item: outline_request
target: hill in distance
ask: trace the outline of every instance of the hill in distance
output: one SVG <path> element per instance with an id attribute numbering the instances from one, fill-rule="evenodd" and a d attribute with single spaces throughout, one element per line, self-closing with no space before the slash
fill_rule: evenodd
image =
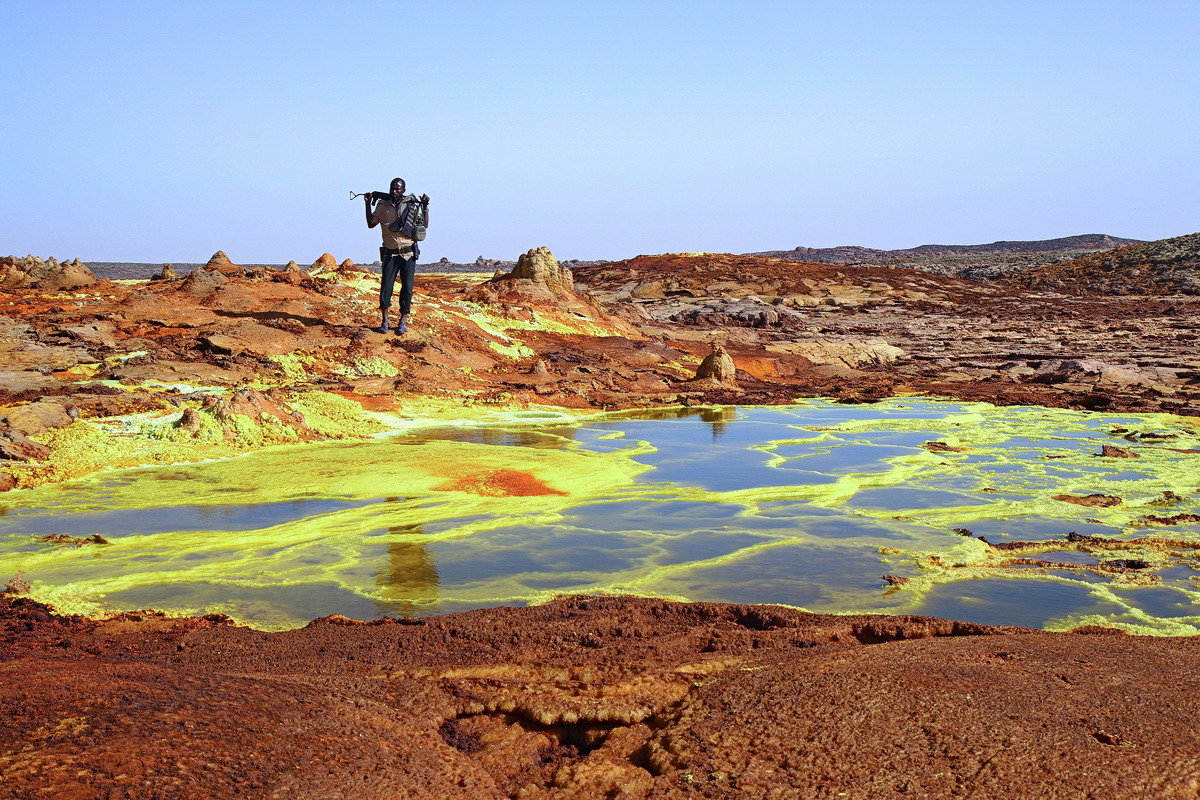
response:
<path id="1" fill-rule="evenodd" d="M 1007 281 L 1026 288 L 1076 292 L 1161 295 L 1177 294 L 1200 295 L 1200 232 L 1187 235 L 1141 243 L 1081 256 L 1071 260 L 1018 271 L 1008 276 Z"/>
<path id="2" fill-rule="evenodd" d="M 964 245 L 928 244 L 906 249 L 886 250 L 855 246 L 842 246 L 827 248 L 796 247 L 790 250 L 762 252 L 747 254 L 793 260 L 853 266 L 896 266 L 976 280 L 990 280 L 1014 272 L 1072 260 L 1088 254 L 1139 243 L 1143 241 L 1102 234 L 1086 234 L 1046 240 L 1024 241 L 999 241 L 988 244 Z"/>
<path id="3" fill-rule="evenodd" d="M 813 248 L 798 246 L 788 251 L 768 251 L 746 254 L 797 260 L 814 261 L 824 263 L 849 263 L 870 259 L 904 259 L 911 256 L 959 254 L 985 254 L 1040 253 L 1074 250 L 1100 251 L 1141 243 L 1145 241 L 1112 236 L 1105 234 L 1086 234 L 1045 240 L 1021 241 L 999 241 L 988 244 L 964 245 L 927 244 L 911 248 L 892 250 L 877 249 L 851 245 L 826 248 Z"/>

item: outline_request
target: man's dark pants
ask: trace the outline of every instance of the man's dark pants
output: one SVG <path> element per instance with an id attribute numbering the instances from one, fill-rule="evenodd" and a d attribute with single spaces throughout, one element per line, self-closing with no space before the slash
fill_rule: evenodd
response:
<path id="1" fill-rule="evenodd" d="M 411 258 L 404 258 L 396 251 L 381 248 L 382 272 L 380 292 L 380 308 L 384 311 L 389 310 L 395 281 L 398 276 L 401 282 L 401 288 L 399 302 L 401 315 L 410 313 L 417 256 L 415 249 Z"/>

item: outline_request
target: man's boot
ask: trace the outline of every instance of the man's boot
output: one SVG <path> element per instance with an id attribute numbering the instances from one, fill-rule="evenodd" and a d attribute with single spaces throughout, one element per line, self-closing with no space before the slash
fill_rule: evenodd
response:
<path id="1" fill-rule="evenodd" d="M 381 326 L 372 329 L 374 332 L 387 333 L 389 329 L 389 316 L 387 310 L 381 310 Z"/>
<path id="2" fill-rule="evenodd" d="M 407 332 L 407 327 L 406 320 L 407 322 L 408 313 L 402 313 L 398 324 L 396 329 L 397 333 L 402 335 Z"/>

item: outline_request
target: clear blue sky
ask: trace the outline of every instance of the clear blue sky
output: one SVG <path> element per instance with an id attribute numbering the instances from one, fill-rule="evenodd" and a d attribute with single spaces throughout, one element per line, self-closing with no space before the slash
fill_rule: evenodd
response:
<path id="1" fill-rule="evenodd" d="M 0 252 L 102 261 L 202 261 L 219 248 L 239 262 L 311 262 L 322 253 L 373 261 L 378 240 L 347 191 L 384 188 L 396 174 L 432 197 L 432 224 L 422 260 L 506 257 L 544 243 L 562 258 L 615 258 L 669 251 L 746 251 L 846 244 L 887 247 L 1045 238 L 1095 232 L 1150 239 L 1200 231 L 1200 1 L 1006 0 L 1000 1 L 640 2 L 57 2 L 6 0 L 0 8 Z"/>

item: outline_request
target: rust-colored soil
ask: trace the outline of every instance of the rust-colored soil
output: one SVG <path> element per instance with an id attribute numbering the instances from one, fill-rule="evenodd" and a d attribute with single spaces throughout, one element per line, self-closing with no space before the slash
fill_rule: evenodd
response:
<path id="1" fill-rule="evenodd" d="M 170 797 L 419 798 L 921 797 L 1194 798 L 1200 776 L 1200 640 L 1138 637 L 1106 632 L 1055 634 L 915 617 L 835 617 L 764 606 L 681 604 L 633 598 L 577 598 L 529 609 L 498 608 L 430 619 L 363 624 L 331 617 L 298 631 L 268 634 L 226 624 L 221 618 L 177 620 L 131 614 L 106 622 L 59 618 L 31 601 L 0 598 L 0 798 Z"/>
<path id="2" fill-rule="evenodd" d="M 529 473 L 517 470 L 505 469 L 499 469 L 465 475 L 434 487 L 438 491 L 460 491 L 484 496 L 499 497 L 517 497 L 559 495 L 564 495 L 568 493 L 553 488 Z"/>

